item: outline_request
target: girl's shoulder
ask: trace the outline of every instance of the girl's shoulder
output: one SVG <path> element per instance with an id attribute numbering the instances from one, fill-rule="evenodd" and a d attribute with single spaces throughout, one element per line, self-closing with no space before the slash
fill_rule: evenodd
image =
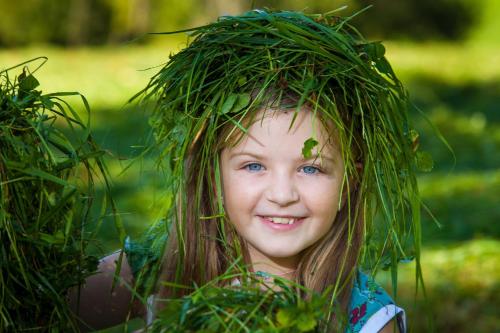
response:
<path id="1" fill-rule="evenodd" d="M 367 275 L 358 271 L 352 290 L 348 316 L 348 325 L 346 333 L 375 333 L 380 331 L 386 324 L 395 319 L 400 332 L 405 332 L 405 315 L 404 310 L 397 306 L 385 290 L 375 283 L 375 281 Z"/>

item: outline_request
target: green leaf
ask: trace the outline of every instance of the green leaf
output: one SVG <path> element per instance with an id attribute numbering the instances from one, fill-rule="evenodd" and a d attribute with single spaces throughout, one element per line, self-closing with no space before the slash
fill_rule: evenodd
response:
<path id="1" fill-rule="evenodd" d="M 238 97 L 238 95 L 236 94 L 230 94 L 228 98 L 225 101 L 221 109 L 221 113 L 224 114 L 226 114 L 230 112 Z"/>
<path id="2" fill-rule="evenodd" d="M 20 77 L 19 86 L 20 90 L 29 91 L 33 90 L 35 88 L 39 85 L 39 81 L 32 75 L 31 74 L 27 76 L 22 78 Z"/>
<path id="3" fill-rule="evenodd" d="M 66 181 L 58 177 L 39 169 L 31 168 L 21 169 L 20 171 L 30 175 L 44 179 L 61 185 L 66 186 L 70 184 Z"/>
<path id="4" fill-rule="evenodd" d="M 298 328 L 300 332 L 307 332 L 312 330 L 316 327 L 317 323 L 317 322 L 313 315 L 311 314 L 303 313 L 298 316 L 297 321 L 297 328 Z"/>
<path id="5" fill-rule="evenodd" d="M 239 86 L 243 86 L 247 81 L 247 78 L 245 76 L 241 76 L 238 80 L 238 84 Z"/>
<path id="6" fill-rule="evenodd" d="M 389 63 L 385 58 L 381 58 L 376 61 L 375 65 L 378 71 L 384 74 L 390 74 L 392 73 L 392 69 Z"/>
<path id="7" fill-rule="evenodd" d="M 417 151 L 420 144 L 420 138 L 419 133 L 415 130 L 411 129 L 413 130 L 410 130 L 409 135 L 412 149 L 413 153 Z"/>
<path id="8" fill-rule="evenodd" d="M 52 109 L 54 106 L 54 102 L 49 98 L 51 97 L 45 96 L 40 96 L 40 100 L 42 103 L 42 105 L 48 109 Z"/>
<path id="9" fill-rule="evenodd" d="M 318 145 L 318 141 L 312 138 L 308 138 L 304 143 L 304 145 L 302 149 L 302 153 L 303 157 L 307 159 L 311 157 L 312 155 L 312 149 L 316 146 Z"/>
<path id="10" fill-rule="evenodd" d="M 421 151 L 416 153 L 416 162 L 418 170 L 424 172 L 430 172 L 433 168 L 434 164 L 432 156 L 427 152 L 423 151 Z"/>
<path id="11" fill-rule="evenodd" d="M 59 245 L 64 243 L 64 236 L 61 230 L 59 230 L 53 235 L 45 233 L 39 233 L 40 237 L 41 240 L 47 243 L 52 244 L 54 245 L 59 244 Z"/>
<path id="12" fill-rule="evenodd" d="M 287 327 L 291 325 L 294 317 L 293 313 L 287 309 L 279 309 L 276 315 L 276 319 L 278 323 L 281 327 Z"/>
<path id="13" fill-rule="evenodd" d="M 57 203 L 57 196 L 55 192 L 52 192 L 47 195 L 47 199 L 49 203 L 51 206 L 55 206 Z"/>
<path id="14" fill-rule="evenodd" d="M 370 57 L 372 60 L 376 60 L 380 59 L 384 56 L 385 52 L 385 47 L 379 42 L 376 42 L 372 43 L 366 44 L 365 48 L 366 52 Z"/>
<path id="15" fill-rule="evenodd" d="M 248 94 L 230 94 L 229 96 L 224 103 L 221 109 L 221 114 L 235 113 L 241 110 L 249 104 L 250 100 L 250 95 Z"/>
<path id="16" fill-rule="evenodd" d="M 241 110 L 247 106 L 249 106 L 248 105 L 250 101 L 250 95 L 248 94 L 239 94 L 236 102 L 233 107 L 231 111 L 235 113 Z"/>

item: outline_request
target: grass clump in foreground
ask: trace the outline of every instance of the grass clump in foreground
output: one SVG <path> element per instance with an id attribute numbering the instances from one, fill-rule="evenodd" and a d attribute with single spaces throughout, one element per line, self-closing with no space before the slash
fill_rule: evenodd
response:
<path id="1" fill-rule="evenodd" d="M 280 332 L 284 333 L 301 332 L 325 332 L 328 324 L 330 303 L 326 292 L 324 296 L 313 293 L 308 300 L 302 299 L 301 292 L 303 287 L 294 284 L 290 281 L 261 272 L 257 272 L 255 277 L 251 277 L 248 282 L 243 285 L 235 284 L 235 275 L 223 276 L 201 287 L 197 288 L 190 294 L 181 298 L 166 300 L 165 306 L 156 319 L 148 332 L 172 333 L 177 332 L 202 332 L 206 333 L 227 332 L 254 332 L 263 333 Z M 221 287 L 219 282 L 224 280 L 228 283 L 233 282 L 231 287 L 226 286 Z M 272 287 L 268 286 L 266 282 L 273 279 Z"/>
<path id="2" fill-rule="evenodd" d="M 89 239 L 83 228 L 89 220 L 89 212 L 93 199 L 94 181 L 99 177 L 106 180 L 106 174 L 101 159 L 102 153 L 93 142 L 87 126 L 64 98 L 71 96 L 79 96 L 88 112 L 89 108 L 84 97 L 77 93 L 62 92 L 45 94 L 35 88 L 40 84 L 26 66 L 18 76 L 10 75 L 28 62 L 0 72 L 0 286 L 0 331 L 10 332 L 31 330 L 56 332 L 63 331 L 74 331 L 76 327 L 64 298 L 68 289 L 79 284 L 97 268 L 97 258 L 84 254 Z"/>

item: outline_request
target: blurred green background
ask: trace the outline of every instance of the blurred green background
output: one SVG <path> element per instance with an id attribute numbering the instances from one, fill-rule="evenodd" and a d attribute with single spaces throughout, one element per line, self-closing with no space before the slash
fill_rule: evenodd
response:
<path id="1" fill-rule="evenodd" d="M 109 153 L 107 158 L 113 179 L 114 196 L 129 235 L 137 236 L 153 222 L 161 218 L 171 197 L 164 189 L 165 175 L 156 170 L 154 155 L 136 159 L 149 139 L 147 110 L 126 102 L 146 84 L 168 57 L 186 45 L 186 36 L 146 36 L 147 32 L 169 31 L 206 23 L 223 14 L 236 14 L 254 7 L 303 10 L 310 12 L 322 12 L 348 5 L 341 13 L 347 17 L 370 4 L 374 6 L 353 19 L 361 31 L 371 39 L 386 40 L 387 56 L 409 90 L 415 105 L 420 111 L 413 111 L 412 116 L 420 135 L 423 149 L 431 152 L 435 161 L 434 171 L 418 178 L 424 202 L 441 225 L 436 225 L 429 213 L 423 212 L 424 245 L 422 255 L 427 300 L 421 291 L 415 296 L 415 276 L 412 264 L 402 264 L 397 300 L 406 308 L 411 332 L 500 332 L 500 199 L 500 40 L 498 36 L 500 29 L 500 0 L 361 0 L 339 1 L 315 0 L 233 1 L 215 0 L 30 0 L 16 1 L 0 0 L 0 70 L 38 56 L 47 56 L 49 60 L 36 75 L 44 92 L 79 91 L 87 97 L 92 107 L 91 124 L 95 138 Z M 104 218 L 97 236 L 98 245 L 90 250 L 102 255 L 120 246 L 112 218 Z M 453 149 L 453 153 L 439 140 L 433 126 L 443 135 Z M 379 280 L 384 284 L 389 278 L 382 273 Z"/>

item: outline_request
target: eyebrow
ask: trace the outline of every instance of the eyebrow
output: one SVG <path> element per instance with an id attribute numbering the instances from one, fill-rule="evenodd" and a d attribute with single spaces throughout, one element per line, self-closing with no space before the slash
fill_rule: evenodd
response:
<path id="1" fill-rule="evenodd" d="M 320 160 L 328 160 L 333 163 L 335 162 L 335 159 L 332 157 L 328 155 L 322 154 L 316 154 L 314 155 L 313 155 L 309 158 L 303 160 L 307 160 L 306 161 L 319 159 Z"/>
<path id="2" fill-rule="evenodd" d="M 241 151 L 243 152 L 238 152 L 230 154 L 229 158 L 231 159 L 236 157 L 245 156 L 249 156 L 260 160 L 264 160 L 266 159 L 264 156 L 257 154 L 249 152 Z M 328 160 L 333 163 L 335 163 L 335 159 L 332 157 L 328 155 L 322 154 L 314 154 L 316 155 L 312 155 L 310 158 L 304 159 L 306 158 L 301 158 L 302 161 L 307 161 L 320 159 L 318 160 Z"/>
<path id="3" fill-rule="evenodd" d="M 240 152 L 232 153 L 230 154 L 229 159 L 234 159 L 232 158 L 243 156 L 249 156 L 258 159 L 265 159 L 263 155 L 262 157 L 261 155 L 248 152 L 242 151 L 244 152 Z"/>

